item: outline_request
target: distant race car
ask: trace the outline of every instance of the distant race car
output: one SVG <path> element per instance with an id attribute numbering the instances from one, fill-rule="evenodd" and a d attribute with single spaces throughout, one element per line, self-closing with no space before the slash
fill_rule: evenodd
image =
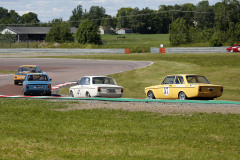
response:
<path id="1" fill-rule="evenodd" d="M 184 74 L 181 74 L 177 75 L 169 75 L 163 80 L 161 84 L 153 86 L 147 87 L 145 89 L 145 93 L 148 99 L 178 99 L 182 100 L 191 99 L 200 99 L 213 100 L 213 99 L 221 96 L 223 92 L 223 87 L 224 86 L 211 84 L 207 79 L 206 77 L 200 75 Z"/>
<path id="2" fill-rule="evenodd" d="M 235 44 L 232 46 L 227 48 L 226 50 L 229 52 L 240 52 L 240 44 Z"/>
<path id="3" fill-rule="evenodd" d="M 70 87 L 69 92 L 70 96 L 73 97 L 100 97 L 117 98 L 121 98 L 123 94 L 124 88 L 120 86 L 118 86 L 114 79 L 110 77 L 102 76 L 85 76 L 78 81 L 76 86 L 74 86 Z"/>
<path id="4" fill-rule="evenodd" d="M 30 74 L 26 74 L 25 80 L 23 82 L 22 90 L 24 95 L 44 95 L 51 96 L 51 80 L 47 74 L 45 73 L 28 73 Z"/>
<path id="5" fill-rule="evenodd" d="M 19 67 L 17 73 L 14 74 L 14 84 L 16 85 L 23 82 L 25 78 L 25 75 L 28 73 L 42 73 L 42 72 L 39 66 L 35 65 L 23 65 Z"/>

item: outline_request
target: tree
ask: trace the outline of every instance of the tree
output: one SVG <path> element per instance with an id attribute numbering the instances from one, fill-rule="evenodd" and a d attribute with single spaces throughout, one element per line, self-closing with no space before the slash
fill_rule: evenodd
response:
<path id="1" fill-rule="evenodd" d="M 106 15 L 102 20 L 102 25 L 104 30 L 109 30 L 109 29 L 114 27 L 114 23 L 113 19 L 110 15 Z"/>
<path id="2" fill-rule="evenodd" d="M 185 43 L 189 42 L 189 35 L 188 31 L 189 33 L 188 25 L 187 25 L 185 20 L 183 18 L 177 19 L 170 25 L 170 31 L 169 35 L 170 34 L 169 38 L 170 42 L 173 46 L 181 44 L 185 44 Z"/>
<path id="3" fill-rule="evenodd" d="M 39 21 L 37 14 L 33 13 L 34 12 L 30 12 L 21 16 L 21 21 L 20 19 L 21 24 L 26 24 L 28 26 L 39 26 L 40 19 Z"/>
<path id="4" fill-rule="evenodd" d="M 16 12 L 14 11 L 16 10 L 10 10 L 9 15 L 9 21 L 8 19 L 9 24 L 16 24 L 20 22 L 20 18 L 21 18 L 19 14 Z"/>
<path id="5" fill-rule="evenodd" d="M 204 27 L 211 28 L 213 27 L 214 21 L 214 13 L 210 6 L 209 7 L 209 2 L 207 0 L 205 1 L 201 1 L 197 4 L 196 9 L 196 13 L 194 15 L 194 20 L 196 24 L 195 26 L 200 28 L 203 29 Z"/>
<path id="6" fill-rule="evenodd" d="M 101 37 L 99 33 L 97 32 L 99 32 L 98 27 L 93 21 L 90 21 L 87 19 L 83 21 L 79 26 L 77 30 L 76 37 L 77 42 L 84 44 L 88 43 L 89 44 L 98 44 L 98 45 L 102 43 Z"/>
<path id="7" fill-rule="evenodd" d="M 215 31 L 213 35 L 209 41 L 210 46 L 214 47 L 221 46 L 223 45 L 224 39 L 224 35 L 223 37 L 224 33 L 222 31 L 218 30 L 216 31 Z"/>
<path id="8" fill-rule="evenodd" d="M 78 5 L 77 8 L 76 8 L 72 11 L 72 15 L 69 20 L 72 27 L 74 27 L 78 28 L 79 25 L 83 15 L 83 12 L 82 5 Z"/>
<path id="9" fill-rule="evenodd" d="M 106 10 L 102 7 L 96 6 L 92 6 L 87 14 L 86 12 L 84 16 L 86 18 L 84 19 L 89 19 L 93 21 L 97 26 L 100 26 L 101 25 L 101 21 L 102 19 L 105 15 Z"/>
<path id="10" fill-rule="evenodd" d="M 118 12 L 116 16 L 117 18 L 117 27 L 122 28 L 129 28 L 130 26 L 129 19 L 128 19 L 131 14 L 131 12 L 134 10 L 131 8 L 120 8 L 122 9 L 118 10 Z"/>
<path id="11" fill-rule="evenodd" d="M 66 42 L 73 42 L 74 40 L 73 36 L 72 36 L 70 27 L 67 23 L 61 22 L 60 23 L 56 23 L 52 25 L 52 27 L 46 37 L 46 41 L 53 42 L 63 43 Z"/>

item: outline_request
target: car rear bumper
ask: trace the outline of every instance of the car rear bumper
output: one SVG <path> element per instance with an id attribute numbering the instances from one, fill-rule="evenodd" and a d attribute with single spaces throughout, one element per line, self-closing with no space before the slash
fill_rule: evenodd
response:
<path id="1" fill-rule="evenodd" d="M 121 98 L 122 96 L 122 94 L 112 93 L 111 94 L 107 93 L 98 93 L 97 97 L 101 97 L 110 98 Z"/>
<path id="2" fill-rule="evenodd" d="M 25 94 L 30 95 L 50 95 L 51 94 L 51 90 L 27 90 L 25 93 Z"/>

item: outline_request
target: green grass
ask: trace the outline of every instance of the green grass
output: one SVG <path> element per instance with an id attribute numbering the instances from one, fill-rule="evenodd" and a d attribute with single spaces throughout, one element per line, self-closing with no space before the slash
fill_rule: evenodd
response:
<path id="1" fill-rule="evenodd" d="M 16 73 L 16 70 L 0 70 L 0 74 L 12 74 Z"/>
<path id="2" fill-rule="evenodd" d="M 130 112 L 118 110 L 97 109 L 89 110 L 72 110 L 58 111 L 63 108 L 84 105 L 84 103 L 76 102 L 57 102 L 41 100 L 13 99 L 0 99 L 0 159 L 100 159 L 174 159 L 214 159 L 218 160 L 233 159 L 239 159 L 240 135 L 240 115 L 230 114 L 225 115 L 219 114 L 202 114 L 162 115 L 157 113 L 137 112 Z"/>
<path id="3" fill-rule="evenodd" d="M 240 93 L 239 89 L 240 83 L 240 71 L 239 73 L 240 65 L 240 54 L 222 53 L 224 54 L 141 54 L 119 55 L 93 55 L 77 56 L 73 56 L 61 57 L 64 58 L 79 58 L 84 59 L 125 60 L 149 61 L 153 61 L 155 63 L 148 67 L 129 71 L 117 74 L 109 75 L 116 79 L 117 83 L 125 88 L 124 97 L 131 98 L 145 98 L 144 89 L 145 87 L 158 84 L 162 81 L 165 76 L 171 74 L 197 74 L 204 75 L 208 78 L 211 83 L 216 84 L 223 85 L 224 89 L 223 96 L 216 99 L 221 100 L 233 100 L 240 101 Z M 67 94 L 68 90 L 67 88 L 59 93 Z"/>
<path id="4" fill-rule="evenodd" d="M 81 48 L 86 49 L 84 48 L 91 49 L 97 49 L 104 48 L 102 49 L 111 48 L 130 48 L 131 52 L 134 53 L 143 53 L 150 52 L 150 47 L 160 47 L 160 44 L 164 44 L 165 46 L 169 46 L 169 35 L 167 34 L 127 34 L 125 35 L 101 35 L 102 39 L 105 43 L 102 45 L 85 44 L 75 43 L 77 42 L 71 43 L 64 43 L 60 44 L 57 48 Z M 0 43 L 0 48 L 28 48 L 26 47 L 33 48 L 55 48 L 54 43 L 37 42 L 29 42 L 28 44 L 26 43 L 14 43 L 10 44 L 6 43 Z M 122 37 L 124 36 L 126 38 L 119 38 L 117 37 Z"/>

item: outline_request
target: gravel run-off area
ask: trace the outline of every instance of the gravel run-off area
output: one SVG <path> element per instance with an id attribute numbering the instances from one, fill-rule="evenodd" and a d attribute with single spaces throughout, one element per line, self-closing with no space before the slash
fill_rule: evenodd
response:
<path id="1" fill-rule="evenodd" d="M 168 103 L 162 102 L 164 103 L 154 102 L 118 102 L 98 101 L 84 100 L 83 102 L 81 99 L 80 103 L 69 104 L 69 108 L 59 109 L 62 111 L 76 110 L 93 109 L 112 109 L 123 110 L 132 112 L 139 111 L 143 111 L 156 113 L 160 113 L 164 115 L 176 115 L 181 114 L 200 113 L 211 113 L 232 114 L 239 114 L 240 112 L 240 105 L 238 104 L 212 104 L 180 103 Z"/>

